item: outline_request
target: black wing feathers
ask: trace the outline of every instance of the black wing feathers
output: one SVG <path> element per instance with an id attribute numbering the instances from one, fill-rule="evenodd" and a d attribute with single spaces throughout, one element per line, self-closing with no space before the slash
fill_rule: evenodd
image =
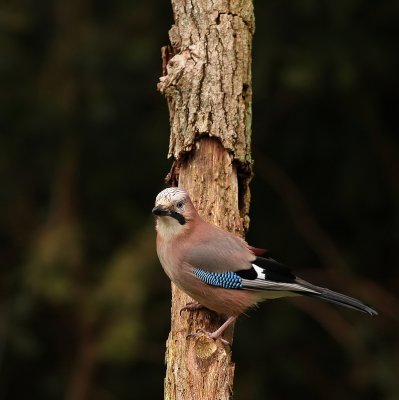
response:
<path id="1" fill-rule="evenodd" d="M 292 274 L 290 270 L 282 264 L 278 262 L 272 258 L 268 257 L 257 257 L 252 263 L 257 266 L 263 270 L 267 280 L 274 282 L 278 282 L 291 283 L 295 282 L 296 276 Z M 241 270 L 235 273 L 244 279 L 253 280 L 259 278 L 258 273 L 253 266 L 249 269 Z"/>
<path id="2" fill-rule="evenodd" d="M 263 269 L 267 279 L 274 282 L 278 282 L 291 283 L 295 282 L 296 276 L 285 266 L 272 258 L 257 257 L 253 263 Z"/>
<path id="3" fill-rule="evenodd" d="M 258 275 L 254 268 L 252 266 L 250 269 L 240 270 L 241 271 L 236 271 L 236 274 L 240 276 L 241 278 L 251 280 L 255 280 L 258 276 Z"/>

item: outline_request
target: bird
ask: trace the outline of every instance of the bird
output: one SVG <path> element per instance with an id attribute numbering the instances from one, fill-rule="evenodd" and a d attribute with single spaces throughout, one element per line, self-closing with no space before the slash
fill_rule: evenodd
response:
<path id="1" fill-rule="evenodd" d="M 168 187 L 156 196 L 155 205 L 151 212 L 155 215 L 157 236 L 156 243 L 158 257 L 166 274 L 174 284 L 194 300 L 183 307 L 180 313 L 185 310 L 195 310 L 206 308 L 224 316 L 225 322 L 213 333 L 202 329 L 190 335 L 196 336 L 202 333 L 214 340 L 219 339 L 227 343 L 222 337 L 223 332 L 242 314 L 264 300 L 295 296 L 306 296 L 353 309 L 372 316 L 378 315 L 377 311 L 356 299 L 328 289 L 314 285 L 294 275 L 289 268 L 272 258 L 266 250 L 250 246 L 245 240 L 206 221 L 199 215 L 193 204 L 187 191 L 177 187 Z"/>

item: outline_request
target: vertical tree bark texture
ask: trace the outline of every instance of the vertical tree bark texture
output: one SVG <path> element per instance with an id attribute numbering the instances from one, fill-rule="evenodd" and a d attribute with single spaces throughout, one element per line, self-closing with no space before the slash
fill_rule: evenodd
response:
<path id="1" fill-rule="evenodd" d="M 249 192 L 248 188 L 251 172 L 250 137 L 251 133 L 251 50 L 254 21 L 252 0 L 172 0 L 175 22 L 169 33 L 172 47 L 163 52 L 166 75 L 161 78 L 157 88 L 166 96 L 170 113 L 171 133 L 169 155 L 175 159 L 169 178 L 170 183 L 187 189 L 200 213 L 205 219 L 239 235 L 243 235 L 248 223 Z M 200 328 L 212 331 L 218 328 L 224 320 L 210 311 L 184 312 L 180 315 L 180 311 L 191 299 L 172 284 L 172 320 L 171 331 L 167 342 L 165 392 L 165 399 L 231 399 L 234 370 L 230 349 L 219 341 L 214 341 L 203 335 L 196 338 L 186 336 Z M 227 340 L 232 341 L 232 328 L 225 336 Z"/>

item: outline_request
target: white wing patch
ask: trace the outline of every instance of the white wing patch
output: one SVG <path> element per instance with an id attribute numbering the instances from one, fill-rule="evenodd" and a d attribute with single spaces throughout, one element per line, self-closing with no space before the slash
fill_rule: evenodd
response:
<path id="1" fill-rule="evenodd" d="M 257 266 L 258 265 L 252 264 L 252 266 L 257 273 L 257 279 L 261 279 L 266 280 L 266 276 L 264 272 L 264 269 Z"/>

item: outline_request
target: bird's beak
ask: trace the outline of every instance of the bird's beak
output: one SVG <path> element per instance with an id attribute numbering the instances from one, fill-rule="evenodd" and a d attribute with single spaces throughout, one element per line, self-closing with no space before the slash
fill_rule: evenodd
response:
<path id="1" fill-rule="evenodd" d="M 171 214 L 170 210 L 164 207 L 160 206 L 157 206 L 152 209 L 152 213 L 157 216 L 170 216 Z"/>

